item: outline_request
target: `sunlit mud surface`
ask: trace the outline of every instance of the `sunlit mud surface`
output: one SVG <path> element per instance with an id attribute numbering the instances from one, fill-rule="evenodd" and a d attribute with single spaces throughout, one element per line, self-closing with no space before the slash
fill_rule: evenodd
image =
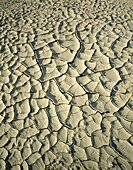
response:
<path id="1" fill-rule="evenodd" d="M 23 170 L 80 170 L 91 169 L 96 170 L 100 169 L 121 170 L 133 170 L 133 10 L 132 6 L 125 3 L 118 4 L 109 2 L 89 0 L 51 1 L 42 2 L 27 2 L 10 4 L 10 2 L 1 7 L 0 14 L 0 169 Z"/>

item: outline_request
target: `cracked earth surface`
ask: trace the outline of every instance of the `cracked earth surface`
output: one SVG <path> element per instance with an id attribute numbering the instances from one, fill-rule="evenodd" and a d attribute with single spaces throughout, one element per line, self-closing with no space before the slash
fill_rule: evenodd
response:
<path id="1" fill-rule="evenodd" d="M 42 2 L 28 2 L 12 4 L 8 3 L 0 10 L 0 169 L 22 170 L 26 170 L 30 169 L 34 170 L 55 169 L 63 170 L 90 169 L 96 170 L 101 169 L 120 170 L 133 169 L 133 11 L 130 5 L 99 1 L 85 1 L 78 0 L 72 1 L 49 1 Z"/>

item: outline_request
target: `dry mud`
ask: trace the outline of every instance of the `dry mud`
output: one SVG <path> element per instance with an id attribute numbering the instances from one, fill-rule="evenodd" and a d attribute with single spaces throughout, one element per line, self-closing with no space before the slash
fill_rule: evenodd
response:
<path id="1" fill-rule="evenodd" d="M 14 1 L 1 2 L 0 17 L 0 170 L 8 169 L 15 170 L 80 170 L 91 169 L 96 170 L 101 169 L 120 170 L 133 169 L 133 9 L 131 3 L 95 0 L 83 0 L 57 1 L 47 0 L 45 1 L 20 2 Z"/>

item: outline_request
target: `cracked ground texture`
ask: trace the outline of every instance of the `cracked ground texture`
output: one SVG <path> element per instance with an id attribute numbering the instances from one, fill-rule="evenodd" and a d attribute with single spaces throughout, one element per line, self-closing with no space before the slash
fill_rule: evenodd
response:
<path id="1" fill-rule="evenodd" d="M 98 0 L 75 0 L 63 1 L 47 0 L 42 2 L 37 1 L 31 2 L 17 2 L 13 3 L 10 1 L 6 3 L 1 3 L 0 18 L 0 170 L 75 170 L 83 170 L 87 169 L 91 170 L 104 170 L 108 169 L 113 170 L 133 170 L 133 9 L 131 4 L 125 3 L 115 3 L 110 1 Z"/>

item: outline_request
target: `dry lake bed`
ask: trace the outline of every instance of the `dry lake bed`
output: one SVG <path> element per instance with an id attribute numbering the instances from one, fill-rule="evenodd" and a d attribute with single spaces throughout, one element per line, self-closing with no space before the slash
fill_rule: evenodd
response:
<path id="1" fill-rule="evenodd" d="M 133 5 L 132 1 L 86 0 L 60 0 L 12 1 L 0 1 L 0 170 L 88 170 L 133 170 Z"/>

